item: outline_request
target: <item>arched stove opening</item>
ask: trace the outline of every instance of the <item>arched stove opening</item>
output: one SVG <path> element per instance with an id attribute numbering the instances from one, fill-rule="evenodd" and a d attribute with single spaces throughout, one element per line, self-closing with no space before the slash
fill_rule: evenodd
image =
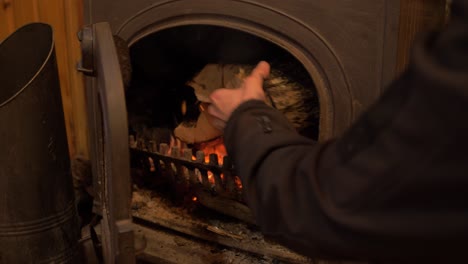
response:
<path id="1" fill-rule="evenodd" d="M 242 237 L 243 243 L 236 243 L 235 247 L 259 254 L 269 251 L 273 244 L 263 239 L 256 227 L 250 211 L 243 201 L 242 185 L 229 158 L 223 149 L 222 136 L 204 141 L 181 142 L 174 131 L 184 124 L 199 124 L 199 118 L 202 113 L 199 94 L 195 92 L 192 81 L 205 72 L 209 65 L 224 68 L 227 64 L 249 70 L 261 60 L 269 62 L 272 69 L 271 79 L 266 81 L 267 103 L 284 113 L 302 135 L 317 140 L 319 136 L 319 99 L 314 82 L 305 68 L 291 53 L 270 41 L 239 30 L 219 26 L 197 25 L 172 27 L 148 35 L 131 44 L 129 53 L 131 61 L 132 76 L 126 88 L 126 97 L 130 138 L 132 178 L 135 186 L 132 201 L 133 217 L 201 238 L 206 232 L 228 237 L 234 241 Z M 275 245 L 271 254 L 276 258 L 290 261 L 305 260 L 301 256 Z M 193 234 L 191 230 L 205 225 L 207 230 Z M 280 85 L 268 86 L 275 83 Z"/>

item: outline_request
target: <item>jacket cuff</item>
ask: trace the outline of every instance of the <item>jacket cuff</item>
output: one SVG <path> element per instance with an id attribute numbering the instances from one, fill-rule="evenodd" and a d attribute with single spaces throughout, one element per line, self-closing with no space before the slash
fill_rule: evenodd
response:
<path id="1" fill-rule="evenodd" d="M 290 130 L 295 130 L 291 125 L 287 119 L 277 110 L 269 106 L 262 101 L 258 100 L 250 100 L 243 103 L 236 108 L 231 115 L 228 121 L 224 130 L 224 138 L 230 138 L 233 132 L 239 123 L 243 123 L 240 119 L 244 119 L 246 115 L 256 117 L 258 123 L 263 129 L 263 133 L 269 133 L 272 129 L 270 125 L 271 123 L 271 118 L 275 124 L 280 124 L 281 127 Z M 248 127 L 244 128 L 248 130 Z"/>
<path id="2" fill-rule="evenodd" d="M 230 129 L 236 122 L 236 121 L 239 117 L 243 113 L 253 108 L 254 109 L 260 109 L 264 108 L 266 109 L 271 108 L 262 101 L 258 100 L 250 100 L 245 102 L 244 102 L 237 107 L 233 112 L 230 117 L 226 125 L 224 133 L 226 134 Z"/>
<path id="3" fill-rule="evenodd" d="M 258 100 L 250 100 L 243 103 L 237 108 L 233 112 L 225 127 L 224 134 L 224 142 L 229 154 L 236 153 L 235 149 L 251 143 L 246 141 L 257 140 L 261 139 L 265 135 L 273 135 L 285 131 L 297 133 L 285 116 L 277 110 L 269 106 L 262 101 Z"/>

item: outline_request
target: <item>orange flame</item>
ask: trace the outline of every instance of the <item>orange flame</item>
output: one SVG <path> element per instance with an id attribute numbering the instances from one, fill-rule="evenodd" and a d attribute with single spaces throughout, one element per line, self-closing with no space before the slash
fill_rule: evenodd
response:
<path id="1" fill-rule="evenodd" d="M 212 141 L 204 143 L 200 143 L 199 145 L 199 149 L 203 151 L 205 155 L 205 162 L 209 164 L 209 155 L 212 154 L 217 154 L 218 158 L 218 165 L 222 166 L 223 162 L 223 158 L 227 155 L 226 147 L 225 149 L 223 138 L 219 138 Z"/>
<path id="2" fill-rule="evenodd" d="M 237 176 L 235 176 L 234 179 L 234 181 L 238 189 L 241 190 L 243 188 L 242 183 L 239 177 Z"/>
<path id="3" fill-rule="evenodd" d="M 215 181 L 214 174 L 210 171 L 207 172 L 208 178 L 208 180 L 212 187 L 213 186 L 215 185 Z"/>
<path id="4" fill-rule="evenodd" d="M 204 162 L 209 164 L 210 154 L 217 154 L 218 160 L 218 165 L 222 166 L 224 157 L 227 155 L 227 151 L 225 147 L 223 138 L 221 137 L 209 142 L 200 143 L 196 145 L 196 149 L 203 151 L 205 158 Z M 170 142 L 169 153 L 172 146 L 178 146 L 182 149 L 185 144 L 181 142 L 181 141 L 177 139 L 172 137 Z M 214 175 L 211 171 L 207 171 L 208 182 L 213 188 L 215 185 L 215 179 Z M 237 190 L 242 190 L 242 183 L 239 177 L 235 176 L 234 181 Z M 202 177 L 200 172 L 197 168 L 195 171 L 199 182 L 202 182 Z M 221 174 L 220 177 L 224 183 L 225 178 L 224 174 Z M 192 154 L 191 160 L 196 162 L 196 157 Z M 197 201 L 198 197 L 193 197 L 192 200 Z"/>

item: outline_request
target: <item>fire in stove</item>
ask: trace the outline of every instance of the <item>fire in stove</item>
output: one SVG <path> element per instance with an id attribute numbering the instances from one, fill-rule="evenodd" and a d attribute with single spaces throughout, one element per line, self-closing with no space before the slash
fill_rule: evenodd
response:
<path id="1" fill-rule="evenodd" d="M 129 142 L 134 189 L 132 205 L 134 217 L 204 239 L 212 240 L 216 235 L 216 242 L 258 254 L 270 251 L 271 255 L 289 262 L 303 263 L 304 259 L 283 248 L 274 246 L 260 237 L 253 217 L 243 198 L 243 185 L 235 170 L 235 165 L 227 154 L 223 139 L 223 132 L 210 125 L 206 111 L 210 93 L 219 88 L 235 89 L 240 86 L 258 61 L 267 60 L 273 68 L 264 86 L 267 97 L 265 103 L 281 112 L 301 134 L 316 139 L 318 134 L 319 105 L 314 83 L 300 62 L 285 50 L 267 41 L 236 30 L 211 26 L 186 26 L 168 29 L 149 35 L 130 46 L 130 55 L 132 62 L 132 79 L 126 93 L 129 127 Z M 193 231 L 201 226 L 203 230 Z M 234 43 L 235 47 L 227 48 Z"/>
<path id="2" fill-rule="evenodd" d="M 152 174 L 158 178 L 165 178 L 174 190 L 178 190 L 181 194 L 191 196 L 191 201 L 195 196 L 197 201 L 201 203 L 207 207 L 249 223 L 253 223 L 252 217 L 247 207 L 243 204 L 242 195 L 242 185 L 239 178 L 236 175 L 229 157 L 225 155 L 225 149 L 221 139 L 217 139 L 212 142 L 201 144 L 203 148 L 199 150 L 185 147 L 180 148 L 185 144 L 176 139 L 172 139 L 172 144 L 161 143 L 158 147 L 153 142 L 143 142 L 143 140 L 136 140 L 132 134 L 129 141 L 132 159 L 137 161 L 141 168 L 145 168 L 148 174 Z M 225 208 L 226 203 L 231 205 Z M 222 204 L 215 201 L 223 201 Z"/>
<path id="3" fill-rule="evenodd" d="M 244 202 L 242 194 L 242 184 L 230 159 L 227 155 L 223 140 L 223 133 L 210 124 L 205 108 L 210 103 L 209 96 L 214 90 L 221 88 L 234 89 L 240 86 L 261 57 L 269 60 L 272 67 L 270 76 L 265 82 L 264 87 L 267 97 L 265 103 L 283 113 L 300 133 L 309 137 L 316 138 L 318 134 L 318 99 L 313 82 L 301 64 L 288 53 L 268 42 L 242 32 L 216 27 L 181 27 L 151 35 L 136 43 L 130 49 L 133 71 L 131 85 L 126 92 L 129 115 L 131 155 L 134 167 L 144 168 L 143 174 L 163 182 L 172 188 L 175 196 L 181 196 L 183 200 L 193 201 L 192 197 L 196 197 L 198 203 L 222 213 L 253 224 L 251 213 Z M 237 53 L 238 59 L 229 59 L 229 53 L 215 52 L 216 48 L 210 46 L 212 42 L 200 43 L 200 36 L 205 36 L 208 41 L 215 33 L 221 38 L 232 39 L 236 43 L 243 43 L 258 52 L 258 56 L 244 57 Z M 175 66 L 168 53 L 161 53 L 152 47 L 175 46 L 191 42 L 199 45 L 178 49 L 179 54 L 174 54 L 174 58 L 178 58 L 183 66 Z M 222 54 L 214 59 L 213 54 Z M 183 40 L 176 36 L 184 36 Z"/>

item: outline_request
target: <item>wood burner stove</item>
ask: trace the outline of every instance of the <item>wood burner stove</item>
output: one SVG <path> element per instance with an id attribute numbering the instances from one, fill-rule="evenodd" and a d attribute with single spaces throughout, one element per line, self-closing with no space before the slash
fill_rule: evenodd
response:
<path id="1" fill-rule="evenodd" d="M 376 99 L 395 74 L 399 11 L 399 2 L 386 0 L 343 1 L 333 0 L 326 1 L 228 0 L 211 1 L 207 0 L 103 0 L 99 1 L 85 1 L 85 20 L 88 25 L 79 34 L 83 52 L 82 60 L 79 69 L 87 75 L 87 92 L 93 165 L 94 185 L 99 190 L 95 200 L 95 211 L 102 216 L 102 237 L 103 251 L 106 261 L 130 263 L 134 261 L 131 197 L 130 160 L 136 157 L 143 159 L 151 158 L 157 168 L 162 166 L 175 174 L 194 179 L 195 168 L 202 174 L 201 184 L 206 186 L 207 173 L 212 172 L 216 177 L 214 188 L 234 188 L 228 160 L 222 167 L 217 165 L 213 156 L 211 165 L 190 160 L 192 156 L 187 150 L 180 155 L 170 156 L 160 149 L 166 146 L 145 144 L 145 147 L 128 149 L 129 138 L 126 102 L 120 64 L 114 42 L 115 36 L 123 40 L 130 48 L 159 32 L 190 26 L 211 26 L 241 31 L 275 45 L 286 51 L 301 63 L 314 82 L 320 109 L 318 139 L 322 141 L 341 134 L 362 111 Z M 225 245 L 245 250 L 236 234 L 218 234 Z M 284 251 L 285 261 L 300 261 L 305 259 L 291 252 Z M 192 230 L 190 234 L 209 241 L 211 237 Z M 266 250 L 273 256 L 278 253 Z M 185 232 L 181 227 L 177 232 Z"/>

